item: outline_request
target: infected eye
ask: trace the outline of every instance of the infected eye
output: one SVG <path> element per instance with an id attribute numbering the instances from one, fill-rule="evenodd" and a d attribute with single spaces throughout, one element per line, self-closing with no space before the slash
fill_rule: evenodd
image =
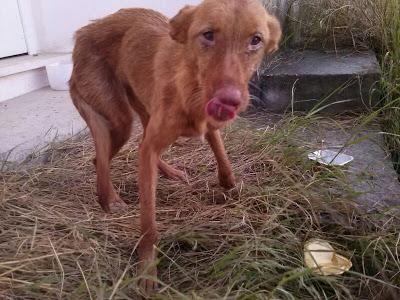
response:
<path id="1" fill-rule="evenodd" d="M 249 47 L 250 52 L 251 51 L 255 51 L 259 49 L 262 45 L 263 40 L 262 40 L 261 36 L 257 35 L 254 35 L 251 39 Z"/>
<path id="2" fill-rule="evenodd" d="M 255 46 L 259 45 L 262 41 L 261 37 L 257 36 L 254 36 L 251 41 L 251 45 L 254 46 Z"/>
<path id="3" fill-rule="evenodd" d="M 207 41 L 212 42 L 214 41 L 214 32 L 212 31 L 208 31 L 204 33 L 203 32 L 203 36 Z"/>
<path id="4" fill-rule="evenodd" d="M 201 43 L 206 47 L 211 47 L 215 45 L 215 33 L 213 31 L 209 30 L 201 34 Z"/>

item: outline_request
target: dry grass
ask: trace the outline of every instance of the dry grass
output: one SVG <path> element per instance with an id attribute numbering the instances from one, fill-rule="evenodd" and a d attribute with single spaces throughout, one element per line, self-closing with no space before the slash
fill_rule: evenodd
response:
<path id="1" fill-rule="evenodd" d="M 347 188 L 345 175 L 341 170 L 324 168 L 307 161 L 304 156 L 306 149 L 296 146 L 293 140 L 297 129 L 308 126 L 313 120 L 305 118 L 290 118 L 279 122 L 277 126 L 268 130 L 255 130 L 257 122 L 242 120 L 226 131 L 226 143 L 240 182 L 235 190 L 225 193 L 219 188 L 216 180 L 214 159 L 207 146 L 197 142 L 183 140 L 173 146 L 164 156 L 168 161 L 187 171 L 190 179 L 188 184 L 176 183 L 162 178 L 158 189 L 157 218 L 161 234 L 159 272 L 162 289 L 156 298 L 163 299 L 396 299 L 400 282 L 399 233 L 399 216 L 390 211 L 368 213 L 353 203 L 351 189 Z M 139 238 L 137 199 L 137 136 L 113 162 L 113 180 L 121 195 L 129 203 L 129 211 L 116 215 L 104 215 L 95 201 L 95 176 L 91 162 L 93 148 L 89 138 L 83 137 L 55 145 L 46 154 L 47 164 L 26 166 L 0 173 L 0 299 L 134 299 L 138 297 L 136 269 L 137 258 L 133 250 Z M 343 276 L 333 277 L 317 277 L 302 265 L 302 247 L 305 240 L 315 237 L 323 238 L 332 242 L 342 255 L 350 256 L 355 268 Z"/>
<path id="2" fill-rule="evenodd" d="M 291 25 L 288 33 L 294 38 L 294 42 L 307 48 L 311 47 L 322 48 L 329 50 L 333 50 L 337 48 L 350 47 L 357 49 L 370 49 L 371 47 L 379 52 L 383 49 L 390 49 L 390 45 L 392 38 L 388 29 L 389 22 L 392 22 L 393 8 L 393 3 L 398 0 L 298 0 L 293 2 L 292 14 L 290 18 Z"/>

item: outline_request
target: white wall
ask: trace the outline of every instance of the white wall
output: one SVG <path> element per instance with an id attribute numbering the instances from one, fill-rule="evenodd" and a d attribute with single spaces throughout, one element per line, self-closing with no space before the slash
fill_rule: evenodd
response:
<path id="1" fill-rule="evenodd" d="M 36 29 L 39 52 L 68 52 L 72 51 L 73 45 L 73 36 L 75 31 L 81 27 L 87 24 L 92 20 L 105 16 L 122 8 L 133 7 L 138 7 L 151 8 L 159 11 L 170 17 L 174 16 L 185 4 L 198 4 L 202 0 L 31 0 L 33 4 L 32 12 Z"/>

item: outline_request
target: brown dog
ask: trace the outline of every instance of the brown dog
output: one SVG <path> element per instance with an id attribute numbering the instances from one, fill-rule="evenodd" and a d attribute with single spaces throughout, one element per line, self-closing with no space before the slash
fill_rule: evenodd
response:
<path id="1" fill-rule="evenodd" d="M 139 196 L 142 237 L 138 250 L 142 268 L 152 275 L 156 275 L 154 246 L 157 240 L 155 204 L 156 200 L 157 168 L 168 177 L 175 179 L 184 178 L 184 173 L 175 169 L 160 159 L 162 152 L 179 137 L 206 137 L 216 157 L 220 184 L 227 189 L 234 187 L 235 179 L 220 134 L 219 129 L 235 118 L 239 112 L 245 110 L 249 102 L 248 82 L 266 54 L 277 50 L 281 35 L 281 29 L 276 19 L 268 14 L 258 0 L 206 0 L 197 6 L 188 6 L 182 9 L 177 16 L 170 20 L 155 11 L 142 9 L 126 9 L 91 24 L 78 31 L 73 55 L 74 69 L 70 84 L 73 102 L 88 125 L 94 138 L 96 151 L 97 190 L 100 204 L 105 211 L 109 212 L 124 204 L 115 191 L 110 179 L 110 161 L 130 137 L 134 110 L 139 116 L 144 127 L 143 141 L 140 147 L 139 160 Z M 154 289 L 154 281 L 146 280 L 141 282 L 146 291 Z"/>

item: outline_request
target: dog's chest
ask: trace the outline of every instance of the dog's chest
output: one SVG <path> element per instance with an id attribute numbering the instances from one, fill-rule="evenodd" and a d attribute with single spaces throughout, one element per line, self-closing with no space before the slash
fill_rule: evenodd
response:
<path id="1" fill-rule="evenodd" d="M 207 131 L 207 122 L 204 120 L 198 121 L 200 120 L 195 120 L 191 118 L 186 118 L 185 122 L 185 125 L 182 131 L 182 136 L 187 137 L 199 137 L 200 139 L 204 139 L 204 137 Z"/>

